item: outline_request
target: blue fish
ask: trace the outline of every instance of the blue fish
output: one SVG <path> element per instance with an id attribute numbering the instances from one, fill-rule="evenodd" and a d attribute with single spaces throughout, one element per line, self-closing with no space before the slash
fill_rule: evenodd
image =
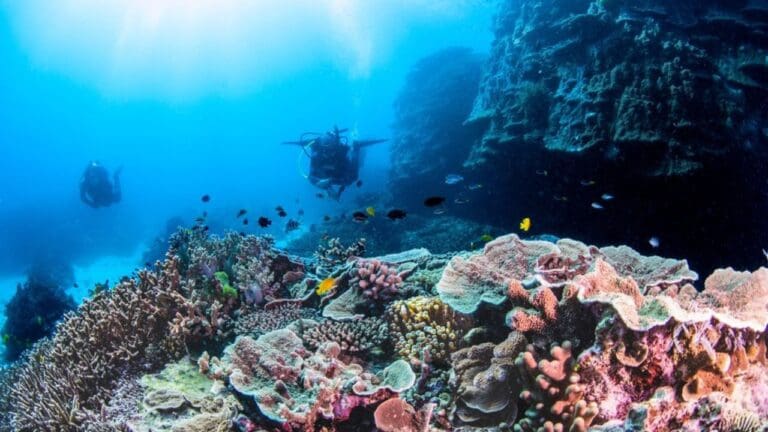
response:
<path id="1" fill-rule="evenodd" d="M 453 185 L 461 182 L 465 179 L 460 175 L 456 174 L 447 174 L 445 178 L 445 183 L 449 185 Z"/>

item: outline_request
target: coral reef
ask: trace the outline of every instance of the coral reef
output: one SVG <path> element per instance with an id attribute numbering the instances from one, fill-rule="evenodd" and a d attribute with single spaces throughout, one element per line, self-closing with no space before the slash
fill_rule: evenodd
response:
<path id="1" fill-rule="evenodd" d="M 0 372 L 0 430 L 19 431 L 249 431 L 317 431 L 382 430 L 403 431 L 574 430 L 615 431 L 762 430 L 768 421 L 767 268 L 744 272 L 721 268 L 706 278 L 700 292 L 692 284 L 698 276 L 683 261 L 643 256 L 627 247 L 593 247 L 573 240 L 527 241 L 511 234 L 489 242 L 482 251 L 457 253 L 450 261 L 421 249 L 369 259 L 364 264 L 380 270 L 377 276 L 402 275 L 397 299 L 364 297 L 364 288 L 353 282 L 360 260 L 339 262 L 330 269 L 344 289 L 325 305 L 326 296 L 282 298 L 263 304 L 246 301 L 242 289 L 230 297 L 214 273 L 238 274 L 224 265 L 209 276 L 173 243 L 165 261 L 98 294 L 63 319 L 53 335 L 28 350 L 17 363 Z M 317 275 L 307 274 L 278 250 L 263 251 L 269 240 L 230 237 L 189 239 L 197 256 L 230 257 L 237 264 L 251 252 L 275 266 L 270 272 L 306 284 Z M 431 276 L 408 288 L 410 277 L 441 272 L 435 295 L 414 295 Z M 315 321 L 318 309 L 345 317 Z"/>
<path id="2" fill-rule="evenodd" d="M 342 348 L 334 342 L 325 343 L 313 354 L 304 349 L 301 339 L 289 329 L 281 329 L 266 334 L 255 340 L 247 336 L 239 337 L 235 343 L 227 348 L 222 359 L 211 359 L 208 374 L 215 378 L 225 378 L 238 394 L 252 398 L 258 407 L 259 412 L 270 421 L 289 427 L 293 425 L 311 431 L 317 422 L 325 420 L 340 422 L 347 420 L 353 407 L 370 405 L 394 393 L 406 390 L 415 382 L 415 376 L 407 365 L 403 367 L 395 363 L 385 370 L 381 378 L 366 372 L 356 363 L 346 364 L 338 358 Z"/>

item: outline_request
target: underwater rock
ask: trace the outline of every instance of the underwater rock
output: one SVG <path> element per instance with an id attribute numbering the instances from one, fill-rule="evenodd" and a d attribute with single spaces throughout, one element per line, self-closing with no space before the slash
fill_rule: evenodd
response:
<path id="1" fill-rule="evenodd" d="M 402 136 L 404 143 L 393 153 L 404 160 L 394 173 L 412 173 L 417 185 L 439 183 L 444 175 L 456 172 L 484 183 L 482 201 L 469 194 L 471 204 L 450 209 L 452 215 L 512 231 L 519 216 L 532 214 L 537 232 L 575 233 L 589 243 L 645 245 L 650 236 L 661 238 L 665 255 L 685 256 L 704 274 L 726 264 L 753 267 L 760 264 L 759 250 L 766 245 L 768 203 L 762 179 L 768 177 L 768 124 L 766 46 L 765 2 L 715 0 L 703 2 L 576 0 L 564 5 L 558 0 L 527 0 L 501 3 L 493 25 L 495 38 L 482 74 L 474 104 L 464 121 L 457 121 L 430 100 L 405 99 L 396 107 L 405 120 L 415 111 L 423 122 L 395 122 L 395 136 Z M 621 200 L 604 207 L 606 215 L 596 215 L 589 202 L 608 190 Z M 412 199 L 414 185 L 399 179 L 392 182 L 392 195 Z M 402 91 L 407 95 L 424 82 L 421 63 Z M 409 164 L 428 159 L 441 170 L 420 172 Z M 455 163 L 456 154 L 462 156 L 463 169 L 443 167 L 444 157 Z M 435 191 L 455 198 L 456 188 Z M 463 134 L 459 145 L 452 138 L 460 126 Z M 594 192 L 580 184 L 582 180 L 594 183 Z M 672 215 L 685 215 L 686 223 L 680 225 Z M 733 214 L 738 214 L 739 229 L 734 229 Z"/>

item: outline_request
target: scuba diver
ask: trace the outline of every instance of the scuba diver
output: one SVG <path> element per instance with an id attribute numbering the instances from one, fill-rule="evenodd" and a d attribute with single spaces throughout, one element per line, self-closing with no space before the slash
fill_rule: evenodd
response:
<path id="1" fill-rule="evenodd" d="M 92 161 L 87 165 L 80 182 L 80 198 L 86 204 L 94 208 L 106 207 L 118 202 L 121 200 L 121 191 L 119 179 L 122 167 L 119 167 L 114 173 L 110 182 L 108 173 L 106 169 L 96 161 Z"/>
<path id="2" fill-rule="evenodd" d="M 306 176 L 313 185 L 326 191 L 328 196 L 338 201 L 345 188 L 358 180 L 361 148 L 386 141 L 386 139 L 360 140 L 350 140 L 345 134 L 349 130 L 336 127 L 331 131 L 321 134 L 322 133 L 307 132 L 301 135 L 299 141 L 289 141 L 282 144 L 300 145 L 310 160 L 310 173 Z"/>

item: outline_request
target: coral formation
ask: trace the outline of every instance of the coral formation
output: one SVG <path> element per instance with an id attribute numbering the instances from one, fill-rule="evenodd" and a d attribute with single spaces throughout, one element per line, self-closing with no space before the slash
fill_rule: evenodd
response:
<path id="1" fill-rule="evenodd" d="M 383 275 L 403 275 L 402 288 L 415 273 L 443 271 L 434 296 L 412 296 L 413 288 L 397 290 L 400 300 L 367 298 L 351 281 L 358 268 L 357 261 L 338 263 L 332 271 L 346 289 L 331 301 L 352 306 L 330 308 L 347 319 L 308 320 L 327 297 L 282 298 L 263 304 L 245 301 L 243 290 L 229 298 L 214 274 L 203 273 L 182 251 L 190 248 L 176 244 L 153 271 L 143 270 L 109 290 L 98 293 L 60 323 L 52 337 L 37 344 L 18 363 L 0 373 L 0 429 L 16 431 L 100 431 L 109 430 L 226 431 L 234 427 L 244 431 L 340 431 L 367 429 L 415 431 L 546 430 L 760 430 L 768 419 L 768 348 L 766 344 L 768 268 L 747 272 L 722 269 L 707 277 L 700 292 L 691 283 L 696 277 L 684 261 L 642 256 L 629 248 L 599 248 L 563 238 L 557 242 L 527 241 L 511 234 L 490 242 L 482 251 L 459 253 L 446 265 L 446 258 L 415 250 L 367 261 Z M 276 266 L 271 273 L 316 281 L 316 274 L 306 274 L 277 250 L 267 252 L 250 246 L 267 244 L 260 240 L 228 238 L 188 238 L 197 256 L 244 258 L 249 250 Z"/>
<path id="2" fill-rule="evenodd" d="M 452 309 L 436 297 L 414 297 L 410 299 L 393 302 L 389 309 L 387 316 L 392 340 L 396 352 L 406 359 L 443 364 L 449 360 L 450 354 L 459 348 L 463 336 L 470 326 L 470 319 Z"/>
<path id="3" fill-rule="evenodd" d="M 391 299 L 398 293 L 399 286 L 402 282 L 402 277 L 397 273 L 397 269 L 392 265 L 376 259 L 360 259 L 356 261 L 355 271 L 350 280 L 350 285 L 360 290 L 364 297 L 377 301 L 381 300 L 384 301 Z"/>
<path id="4" fill-rule="evenodd" d="M 378 318 L 366 318 L 361 320 L 349 321 L 341 321 L 325 320 L 318 325 L 308 329 L 303 333 L 302 338 L 311 348 L 315 349 L 327 342 L 336 342 L 343 352 L 349 354 L 361 354 L 369 352 L 373 349 L 381 349 L 382 344 L 388 339 L 388 332 L 386 323 Z"/>
<path id="5" fill-rule="evenodd" d="M 453 367 L 451 381 L 456 391 L 453 412 L 456 424 L 466 424 L 476 426 L 491 426 L 514 421 L 518 412 L 517 396 L 521 388 L 515 372 L 517 356 L 526 349 L 527 341 L 521 333 L 511 331 L 506 340 L 496 345 L 489 342 L 476 345 L 455 352 L 451 357 Z"/>

